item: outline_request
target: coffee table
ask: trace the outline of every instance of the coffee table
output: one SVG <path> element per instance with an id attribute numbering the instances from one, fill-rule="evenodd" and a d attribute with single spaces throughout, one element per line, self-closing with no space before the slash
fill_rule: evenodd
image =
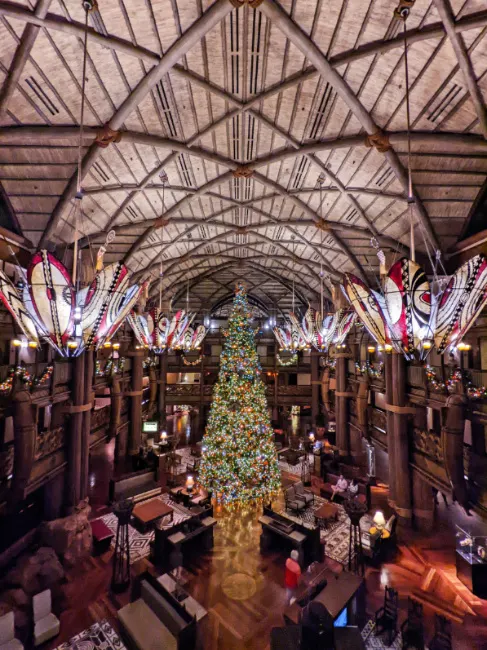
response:
<path id="1" fill-rule="evenodd" d="M 328 528 L 328 524 L 329 520 L 333 519 L 336 521 L 338 518 L 339 509 L 336 505 L 329 503 L 325 503 L 317 509 L 314 513 L 315 520 L 318 526 Z"/>
<path id="2" fill-rule="evenodd" d="M 173 508 L 172 508 L 160 499 L 153 499 L 136 505 L 133 510 L 133 517 L 144 531 L 148 529 L 150 525 L 155 523 L 158 520 L 166 516 L 170 515 L 170 521 L 173 522 Z"/>

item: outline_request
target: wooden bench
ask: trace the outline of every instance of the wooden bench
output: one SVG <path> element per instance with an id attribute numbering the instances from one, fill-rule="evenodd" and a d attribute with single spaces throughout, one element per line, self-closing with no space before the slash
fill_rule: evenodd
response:
<path id="1" fill-rule="evenodd" d="M 102 519 L 95 519 L 90 521 L 93 539 L 93 549 L 95 555 L 99 555 L 109 550 L 114 534 Z"/>

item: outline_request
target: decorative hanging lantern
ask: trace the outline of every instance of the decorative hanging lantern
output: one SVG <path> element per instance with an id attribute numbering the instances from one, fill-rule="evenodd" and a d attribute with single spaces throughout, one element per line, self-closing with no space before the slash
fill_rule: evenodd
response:
<path id="1" fill-rule="evenodd" d="M 293 353 L 300 350 L 309 349 L 309 345 L 301 327 L 295 315 L 292 312 L 289 316 L 290 320 L 285 322 L 282 327 L 275 326 L 273 329 L 276 339 L 280 347 L 280 351 L 285 351 Z"/>
<path id="2" fill-rule="evenodd" d="M 391 345 L 389 329 L 385 313 L 385 302 L 382 296 L 378 293 L 370 289 L 362 280 L 351 274 L 346 273 L 343 288 L 344 293 L 360 320 L 377 343 L 385 349 L 392 349 Z"/>

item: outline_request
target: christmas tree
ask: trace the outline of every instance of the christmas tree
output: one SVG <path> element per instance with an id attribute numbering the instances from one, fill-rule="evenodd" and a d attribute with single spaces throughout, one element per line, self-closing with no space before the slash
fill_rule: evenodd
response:
<path id="1" fill-rule="evenodd" d="M 257 353 L 246 292 L 242 284 L 237 284 L 232 312 L 229 318 L 224 348 L 221 354 L 219 377 L 214 389 L 212 405 L 203 442 L 203 454 L 199 479 L 202 486 L 213 492 L 218 501 L 223 503 L 246 502 L 258 499 L 269 501 L 280 489 L 280 474 L 273 439 L 273 432 L 270 422 L 261 371 Z"/>

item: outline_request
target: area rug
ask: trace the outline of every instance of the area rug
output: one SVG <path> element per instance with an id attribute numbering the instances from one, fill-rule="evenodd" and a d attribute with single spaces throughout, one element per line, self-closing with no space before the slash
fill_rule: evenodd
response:
<path id="1" fill-rule="evenodd" d="M 376 637 L 374 633 L 375 629 L 375 623 L 371 618 L 364 627 L 361 632 L 362 637 L 368 650 L 399 650 L 403 647 L 401 635 L 398 634 L 391 645 L 387 646 L 381 636 Z"/>
<path id="2" fill-rule="evenodd" d="M 350 521 L 345 511 L 344 507 L 340 504 L 336 504 L 339 510 L 337 521 L 330 521 L 327 529 L 320 529 L 320 538 L 325 544 L 325 555 L 338 562 L 344 565 L 348 564 L 350 528 Z M 281 506 L 281 512 L 287 516 L 301 523 L 315 525 L 314 512 L 325 503 L 329 502 L 325 499 L 315 496 L 314 504 L 307 508 L 302 515 L 298 517 L 291 515 L 285 510 L 285 505 Z M 371 515 L 366 514 L 360 521 L 361 531 L 367 532 L 373 524 Z"/>
<path id="3" fill-rule="evenodd" d="M 103 620 L 94 624 L 80 633 L 72 637 L 69 641 L 59 645 L 55 650 L 126 650 L 126 646 L 122 642 L 107 620 Z"/>
<path id="4" fill-rule="evenodd" d="M 154 537 L 153 529 L 144 533 L 129 524 L 128 528 L 130 557 L 130 564 L 131 564 L 149 555 L 150 551 L 150 543 Z M 162 519 L 161 526 L 165 529 L 171 528 L 172 526 L 188 519 L 189 515 L 177 504 L 171 499 L 169 494 L 164 494 L 157 498 L 163 501 L 173 508 L 173 521 L 171 522 L 169 516 Z M 102 520 L 115 535 L 111 543 L 112 549 L 115 543 L 118 519 L 115 514 L 109 513 L 101 518 Z"/>

